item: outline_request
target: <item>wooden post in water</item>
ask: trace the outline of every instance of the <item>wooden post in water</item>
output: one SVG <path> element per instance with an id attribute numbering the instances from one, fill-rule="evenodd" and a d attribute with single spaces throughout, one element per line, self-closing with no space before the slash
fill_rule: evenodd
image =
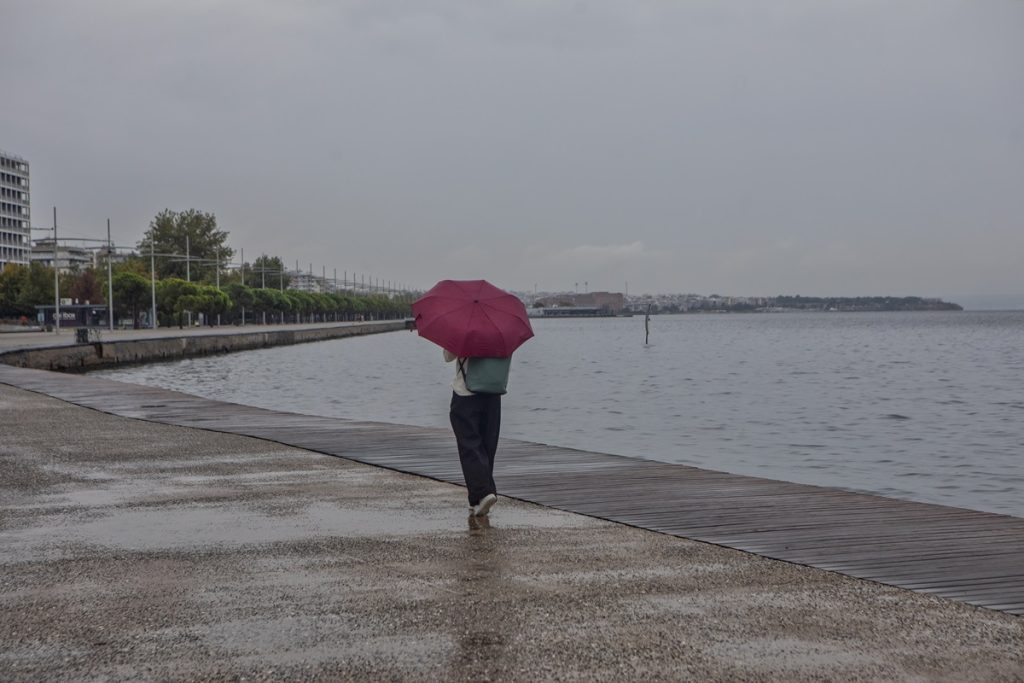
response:
<path id="1" fill-rule="evenodd" d="M 647 310 L 645 316 L 645 345 L 649 345 L 649 329 L 651 304 L 648 304 Z"/>

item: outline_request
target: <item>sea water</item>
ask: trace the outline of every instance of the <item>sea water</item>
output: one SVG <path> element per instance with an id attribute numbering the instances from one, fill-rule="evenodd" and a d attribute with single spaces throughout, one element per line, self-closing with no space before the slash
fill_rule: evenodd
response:
<path id="1" fill-rule="evenodd" d="M 535 336 L 514 355 L 508 393 L 503 400 L 502 436 L 757 476 L 871 492 L 893 497 L 1024 516 L 1024 312 L 902 312 L 898 313 L 799 313 L 654 316 L 646 344 L 643 318 L 534 320 Z M 109 378 L 164 387 L 216 399 L 300 413 L 429 426 L 446 426 L 453 364 L 444 364 L 439 348 L 408 331 L 102 371 Z"/>

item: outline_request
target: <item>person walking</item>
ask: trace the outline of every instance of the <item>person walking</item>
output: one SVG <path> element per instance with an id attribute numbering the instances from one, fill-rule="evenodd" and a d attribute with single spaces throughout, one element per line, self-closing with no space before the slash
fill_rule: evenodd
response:
<path id="1" fill-rule="evenodd" d="M 535 336 L 524 304 L 518 297 L 483 280 L 442 280 L 411 304 L 412 326 L 420 336 L 442 346 L 445 362 L 456 362 L 456 371 L 452 386 L 453 393 L 450 408 L 450 421 L 455 435 L 472 517 L 486 517 L 498 499 L 493 474 L 501 420 L 501 395 L 505 394 L 512 354 L 521 344 Z"/>
<path id="2" fill-rule="evenodd" d="M 443 355 L 446 362 L 455 361 L 455 376 L 452 383 L 453 392 L 450 407 L 450 420 L 456 440 L 460 463 L 467 489 L 470 511 L 473 516 L 486 516 L 497 501 L 497 493 L 493 475 L 494 464 L 500 430 L 501 408 L 501 395 L 496 393 L 475 393 L 466 387 L 468 359 L 444 350 Z"/>

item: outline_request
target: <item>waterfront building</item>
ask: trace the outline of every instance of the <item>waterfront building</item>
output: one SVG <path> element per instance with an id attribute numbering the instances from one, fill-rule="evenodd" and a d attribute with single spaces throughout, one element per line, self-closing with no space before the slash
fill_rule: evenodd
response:
<path id="1" fill-rule="evenodd" d="M 31 249 L 31 262 L 40 264 L 47 267 L 54 267 L 55 257 L 57 268 L 62 272 L 68 272 L 85 269 L 94 265 L 94 250 L 87 249 L 82 247 L 58 244 L 55 255 L 53 238 L 35 241 Z"/>
<path id="2" fill-rule="evenodd" d="M 0 150 L 0 271 L 9 263 L 27 265 L 30 261 L 30 227 L 31 223 L 30 210 L 29 162 L 19 156 Z"/>
<path id="3" fill-rule="evenodd" d="M 92 267 L 97 269 L 106 268 L 108 254 L 112 265 L 116 265 L 124 263 L 139 256 L 138 252 L 133 250 L 129 250 L 118 252 L 116 246 L 114 251 L 109 251 L 105 245 L 92 251 Z M 51 243 L 51 259 L 52 257 L 52 241 Z"/>
<path id="4" fill-rule="evenodd" d="M 295 270 L 287 272 L 289 279 L 288 289 L 293 290 L 311 293 L 321 293 L 325 291 L 323 279 L 307 272 Z"/>
<path id="5" fill-rule="evenodd" d="M 625 299 L 623 293 L 599 291 L 581 294 L 575 293 L 556 294 L 535 299 L 534 305 L 539 307 L 550 308 L 558 307 L 563 308 L 599 309 L 613 315 L 621 313 L 625 308 Z"/>
<path id="6" fill-rule="evenodd" d="M 554 306 L 556 307 L 537 308 L 529 309 L 528 316 L 536 318 L 569 318 L 592 317 L 614 317 L 616 313 L 605 307 L 583 306 Z"/>
<path id="7" fill-rule="evenodd" d="M 618 313 L 622 311 L 625 305 L 624 296 L 622 293 L 601 291 L 587 293 L 574 295 L 573 300 L 575 306 L 584 307 L 591 307 L 605 309 L 614 313 Z"/>

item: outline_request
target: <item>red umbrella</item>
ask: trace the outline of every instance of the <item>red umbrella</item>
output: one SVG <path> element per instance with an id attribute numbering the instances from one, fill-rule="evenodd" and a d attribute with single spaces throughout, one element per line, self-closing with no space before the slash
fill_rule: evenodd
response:
<path id="1" fill-rule="evenodd" d="M 517 297 L 482 280 L 457 281 L 443 279 L 411 305 L 418 334 L 460 357 L 508 357 L 524 342 L 534 336 L 525 307 Z"/>

